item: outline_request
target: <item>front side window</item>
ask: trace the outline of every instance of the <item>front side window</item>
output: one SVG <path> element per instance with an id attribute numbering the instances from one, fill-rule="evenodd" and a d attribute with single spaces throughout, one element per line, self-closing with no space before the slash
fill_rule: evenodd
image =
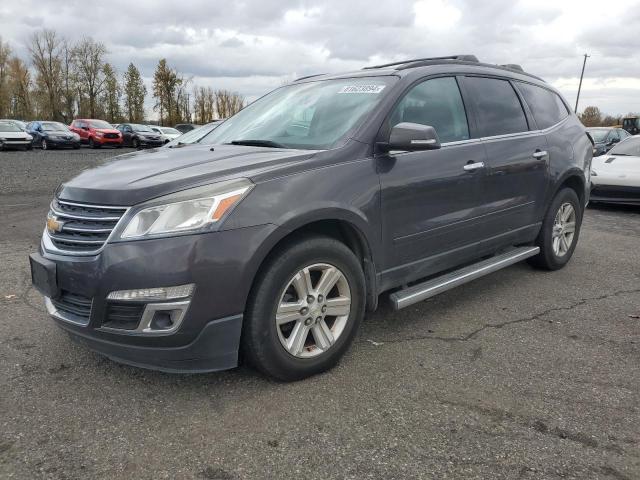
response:
<path id="1" fill-rule="evenodd" d="M 205 144 L 223 144 L 235 142 L 258 143 L 266 145 L 297 149 L 327 149 L 334 148 L 348 139 L 349 135 L 360 125 L 362 121 L 375 107 L 397 79 L 396 77 L 381 77 L 351 78 L 315 81 L 290 85 L 280 88 L 251 104 L 223 123 L 199 142 Z"/>
<path id="2" fill-rule="evenodd" d="M 532 113 L 539 129 L 546 129 L 558 123 L 568 116 L 567 108 L 560 98 L 556 93 L 541 87 L 521 82 L 518 82 L 517 85 Z"/>
<path id="3" fill-rule="evenodd" d="M 478 77 L 466 77 L 465 82 L 474 103 L 478 119 L 478 124 L 481 136 L 486 137 L 524 132 L 528 131 L 528 125 L 525 114 L 519 99 L 511 84 L 506 80 Z"/>
<path id="4" fill-rule="evenodd" d="M 460 141 L 469 139 L 469 131 L 466 113 L 457 82 L 454 77 L 445 77 L 427 80 L 415 86 L 409 91 L 395 108 L 388 123 L 390 128 L 400 123 L 405 122 L 415 123 L 434 127 L 439 138 L 442 143 Z"/>

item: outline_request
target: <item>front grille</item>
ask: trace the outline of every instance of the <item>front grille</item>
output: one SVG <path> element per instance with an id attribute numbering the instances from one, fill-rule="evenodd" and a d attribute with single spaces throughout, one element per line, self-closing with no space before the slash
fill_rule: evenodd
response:
<path id="1" fill-rule="evenodd" d="M 111 139 L 115 139 L 119 138 L 119 135 L 115 133 L 106 133 L 103 135 L 104 137 L 105 138 Z"/>
<path id="2" fill-rule="evenodd" d="M 55 199 L 51 205 L 50 215 L 63 224 L 60 231 L 52 231 L 47 228 L 47 234 L 52 243 L 58 250 L 71 253 L 88 254 L 97 253 L 104 245 L 120 219 L 128 209 L 126 207 L 104 206 L 81 204 Z"/>
<path id="3" fill-rule="evenodd" d="M 69 314 L 84 319 L 88 322 L 91 311 L 92 299 L 81 295 L 71 293 L 63 290 L 58 298 L 51 299 L 52 303 L 58 311 L 64 314 Z"/>
<path id="4" fill-rule="evenodd" d="M 130 330 L 134 330 L 137 328 L 142 316 L 145 307 L 145 303 L 116 303 L 110 302 L 107 307 L 106 319 L 103 323 L 103 327 L 117 329 Z"/>

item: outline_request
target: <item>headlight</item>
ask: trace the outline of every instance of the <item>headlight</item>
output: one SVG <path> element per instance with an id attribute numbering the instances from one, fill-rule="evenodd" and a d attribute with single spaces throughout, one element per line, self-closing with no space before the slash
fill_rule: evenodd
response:
<path id="1" fill-rule="evenodd" d="M 29 141 L 33 140 L 33 137 L 32 136 L 27 134 L 26 136 L 26 140 L 30 140 Z"/>
<path id="2" fill-rule="evenodd" d="M 102 136 L 104 135 L 103 132 L 97 131 L 94 133 L 98 136 Z"/>
<path id="3" fill-rule="evenodd" d="M 73 136 L 74 140 L 80 140 L 80 136 L 76 133 L 73 133 Z"/>
<path id="4" fill-rule="evenodd" d="M 159 235 L 176 234 L 203 229 L 219 221 L 246 196 L 254 185 L 248 180 L 243 179 L 227 182 L 222 182 L 213 186 L 201 187 L 167 197 L 164 200 L 183 198 L 190 195 L 192 198 L 184 200 L 158 204 L 144 208 L 136 213 L 129 221 L 120 236 L 121 239 L 132 239 Z"/>

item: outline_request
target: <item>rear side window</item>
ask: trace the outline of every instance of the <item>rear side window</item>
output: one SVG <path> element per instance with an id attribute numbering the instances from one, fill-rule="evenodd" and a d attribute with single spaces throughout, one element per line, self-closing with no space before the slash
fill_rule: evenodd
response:
<path id="1" fill-rule="evenodd" d="M 466 77 L 465 82 L 474 103 L 476 109 L 481 137 L 485 137 L 524 132 L 528 130 L 528 125 L 524 111 L 517 95 L 510 82 L 505 80 L 477 77 Z"/>
<path id="2" fill-rule="evenodd" d="M 441 142 L 444 143 L 465 140 L 469 139 L 469 129 L 464 106 L 457 82 L 452 76 L 427 80 L 411 88 L 394 110 L 389 123 L 389 127 L 393 127 L 399 123 L 408 122 L 431 126 L 435 129 Z"/>
<path id="3" fill-rule="evenodd" d="M 558 123 L 569 115 L 565 105 L 557 94 L 544 88 L 529 84 L 519 82 L 518 87 L 521 92 L 533 115 L 539 129 L 546 129 Z"/>

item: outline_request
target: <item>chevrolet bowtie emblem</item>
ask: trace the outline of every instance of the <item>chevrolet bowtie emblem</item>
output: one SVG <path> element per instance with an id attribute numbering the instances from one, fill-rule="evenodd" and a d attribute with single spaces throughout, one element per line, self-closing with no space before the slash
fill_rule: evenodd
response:
<path id="1" fill-rule="evenodd" d="M 53 216 L 48 216 L 47 219 L 47 224 L 46 224 L 48 231 L 52 233 L 61 232 L 64 224 L 65 223 L 57 219 L 57 217 Z"/>

